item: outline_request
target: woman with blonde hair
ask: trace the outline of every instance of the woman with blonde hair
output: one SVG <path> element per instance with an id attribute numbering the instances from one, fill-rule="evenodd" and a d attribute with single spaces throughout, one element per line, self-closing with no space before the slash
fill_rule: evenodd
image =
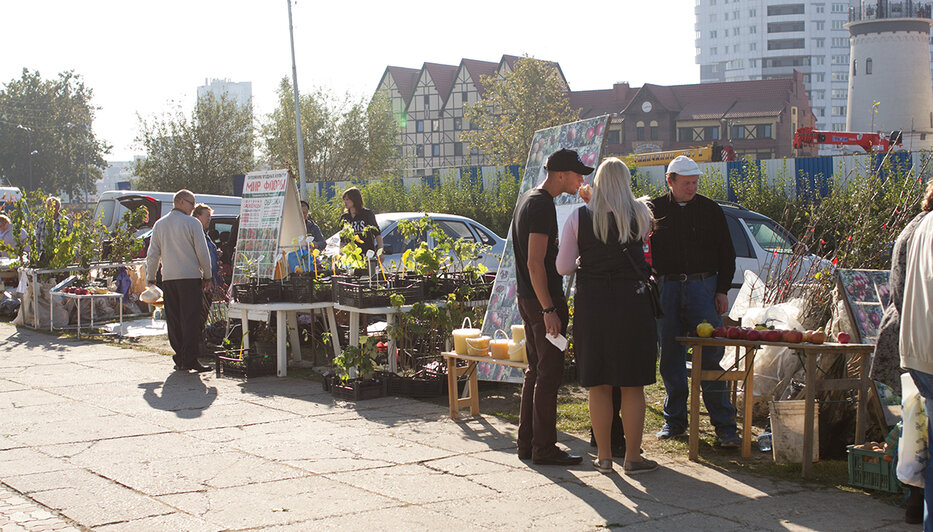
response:
<path id="1" fill-rule="evenodd" d="M 653 218 L 644 198 L 636 199 L 631 191 L 631 175 L 626 165 L 617 158 L 608 158 L 597 168 L 591 193 L 581 192 L 587 204 L 572 212 L 564 226 L 557 262 L 557 270 L 564 275 L 577 271 L 573 319 L 575 350 L 580 384 L 588 388 L 591 421 L 598 449 L 594 467 L 602 473 L 611 473 L 613 468 L 610 440 L 613 387 L 619 387 L 622 395 L 622 417 L 627 439 L 623 468 L 627 475 L 655 470 L 658 466 L 656 462 L 643 458 L 640 453 L 645 414 L 644 386 L 655 382 L 657 353 L 657 327 L 646 284 L 650 269 L 644 257 L 643 244 L 652 228 Z"/>

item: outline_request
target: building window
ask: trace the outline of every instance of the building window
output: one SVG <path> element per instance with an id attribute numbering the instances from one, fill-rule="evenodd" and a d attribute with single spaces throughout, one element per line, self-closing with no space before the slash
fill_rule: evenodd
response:
<path id="1" fill-rule="evenodd" d="M 424 132 L 424 121 L 422 120 L 417 120 L 416 123 L 416 132 L 420 133 Z"/>
<path id="2" fill-rule="evenodd" d="M 753 25 L 749 27 L 749 33 L 752 34 L 757 34 L 757 26 Z"/>
<path id="3" fill-rule="evenodd" d="M 468 92 L 465 91 L 461 93 L 461 103 L 464 104 L 468 103 Z"/>
<path id="4" fill-rule="evenodd" d="M 856 76 L 857 72 L 857 59 L 853 59 L 852 64 L 852 72 L 851 74 L 853 77 Z"/>
<path id="5" fill-rule="evenodd" d="M 846 114 L 846 106 L 833 106 L 832 109 L 832 116 L 845 116 Z"/>
<path id="6" fill-rule="evenodd" d="M 636 140 L 645 140 L 645 124 L 641 121 L 636 122 Z"/>
<path id="7" fill-rule="evenodd" d="M 757 126 L 757 138 L 765 138 L 769 139 L 772 138 L 772 124 L 761 124 Z"/>
<path id="8" fill-rule="evenodd" d="M 803 2 L 798 4 L 786 4 L 767 6 L 767 15 L 770 16 L 795 15 L 804 14 L 804 6 Z"/>
<path id="9" fill-rule="evenodd" d="M 814 44 L 816 48 L 823 48 L 825 39 L 823 38 L 816 38 L 818 39 L 814 39 Z"/>
<path id="10" fill-rule="evenodd" d="M 846 21 L 842 20 L 833 20 L 832 23 L 832 29 L 835 30 L 845 30 L 844 25 Z"/>
<path id="11" fill-rule="evenodd" d="M 649 138 L 652 140 L 658 140 L 659 136 L 658 125 L 658 121 L 651 121 L 650 123 Z"/>
<path id="12" fill-rule="evenodd" d="M 433 144 L 432 147 L 432 156 L 437 157 L 441 155 L 441 148 L 440 144 Z"/>
<path id="13" fill-rule="evenodd" d="M 458 142 L 454 143 L 454 155 L 457 156 L 462 156 L 463 154 L 463 143 L 461 142 Z"/>
<path id="14" fill-rule="evenodd" d="M 428 108 L 430 105 L 430 96 L 428 95 L 424 95 L 423 98 L 423 103 L 425 108 Z"/>
<path id="15" fill-rule="evenodd" d="M 416 156 L 419 157 L 424 157 L 424 146 L 422 145 L 416 145 Z"/>
<path id="16" fill-rule="evenodd" d="M 757 15 L 757 9 L 749 9 L 749 17 L 756 17 Z"/>
<path id="17" fill-rule="evenodd" d="M 817 31 L 823 31 L 825 28 L 825 21 L 815 21 L 814 23 Z"/>
<path id="18" fill-rule="evenodd" d="M 816 5 L 816 13 L 818 14 L 820 14 L 824 13 L 824 6 L 822 5 Z"/>
<path id="19" fill-rule="evenodd" d="M 717 30 L 712 30 L 708 33 L 710 33 L 709 37 L 710 39 L 714 39 L 717 38 L 718 34 Z"/>
<path id="20" fill-rule="evenodd" d="M 832 6 L 832 12 L 835 13 L 847 13 L 849 8 L 849 4 L 837 3 L 833 3 Z"/>
<path id="21" fill-rule="evenodd" d="M 824 82 L 825 78 L 825 74 L 823 73 L 813 73 L 812 75 L 813 81 L 818 82 Z"/>
<path id="22" fill-rule="evenodd" d="M 717 49 L 716 47 L 712 47 L 710 50 L 710 55 L 712 56 L 716 56 L 717 54 Z"/>
<path id="23" fill-rule="evenodd" d="M 613 129 L 608 131 L 607 136 L 607 144 L 620 144 L 620 130 Z"/>
<path id="24" fill-rule="evenodd" d="M 475 155 L 474 156 L 479 154 L 479 150 L 475 147 L 472 147 L 470 151 L 471 155 Z"/>
<path id="25" fill-rule="evenodd" d="M 832 89 L 831 94 L 832 98 L 835 99 L 847 99 L 847 89 Z"/>
<path id="26" fill-rule="evenodd" d="M 865 62 L 865 74 L 867 75 L 871 75 L 872 73 L 872 64 L 873 62 L 871 58 L 867 58 Z"/>
<path id="27" fill-rule="evenodd" d="M 848 48 L 850 44 L 848 38 L 840 37 L 833 37 L 832 40 L 832 47 L 837 48 Z"/>
<path id="28" fill-rule="evenodd" d="M 462 130 L 462 119 L 461 117 L 458 117 L 454 118 L 453 123 L 454 130 L 458 130 L 456 131 Z"/>
<path id="29" fill-rule="evenodd" d="M 437 132 L 441 130 L 440 120 L 436 119 L 431 120 L 432 126 L 432 130 L 433 132 Z"/>
<path id="30" fill-rule="evenodd" d="M 831 81 L 837 82 L 846 82 L 849 80 L 849 76 L 848 72 L 833 72 L 831 76 Z"/>

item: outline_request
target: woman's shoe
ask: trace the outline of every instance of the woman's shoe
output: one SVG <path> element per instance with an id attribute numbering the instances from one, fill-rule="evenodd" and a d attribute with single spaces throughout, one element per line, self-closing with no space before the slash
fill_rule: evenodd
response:
<path id="1" fill-rule="evenodd" d="M 592 462 L 595 469 L 601 473 L 608 474 L 613 472 L 613 463 L 611 459 L 605 459 L 601 460 L 597 459 Z"/>
<path id="2" fill-rule="evenodd" d="M 631 475 L 653 471 L 659 467 L 655 461 L 643 458 L 642 460 L 634 462 L 630 461 L 624 461 L 623 470 L 626 475 Z"/>

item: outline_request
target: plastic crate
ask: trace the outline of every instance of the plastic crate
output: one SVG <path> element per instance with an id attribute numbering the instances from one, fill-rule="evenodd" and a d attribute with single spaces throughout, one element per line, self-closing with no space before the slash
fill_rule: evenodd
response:
<path id="1" fill-rule="evenodd" d="M 390 373 L 384 374 L 387 385 L 387 393 L 389 396 L 422 398 L 437 397 L 444 395 L 444 384 L 447 379 L 446 375 L 432 372 L 424 370 L 415 375 L 408 377 Z"/>
<path id="2" fill-rule="evenodd" d="M 390 306 L 390 298 L 394 293 L 404 296 L 406 303 L 411 303 L 424 300 L 423 284 L 416 280 L 402 282 L 394 280 L 372 284 L 343 281 L 335 279 L 333 283 L 334 299 L 339 304 L 358 308 L 385 307 Z"/>
<path id="3" fill-rule="evenodd" d="M 896 476 L 896 462 L 889 462 L 884 460 L 884 453 L 865 449 L 858 449 L 853 445 L 847 445 L 849 481 L 849 485 L 856 487 L 895 493 L 900 492 L 902 487 Z"/>
<path id="4" fill-rule="evenodd" d="M 276 357 L 268 354 L 259 354 L 249 349 L 237 350 L 223 350 L 215 352 L 215 369 L 217 378 L 223 375 L 228 376 L 232 375 L 247 378 L 276 375 Z"/>
<path id="5" fill-rule="evenodd" d="M 331 393 L 335 399 L 350 401 L 358 401 L 385 397 L 387 388 L 386 379 L 375 379 L 353 380 L 343 383 L 335 377 L 329 386 Z"/>
<path id="6" fill-rule="evenodd" d="M 302 303 L 312 303 L 333 300 L 333 288 L 330 282 L 323 282 L 312 278 L 304 277 L 290 278 L 283 286 L 283 299 L 289 302 Z"/>

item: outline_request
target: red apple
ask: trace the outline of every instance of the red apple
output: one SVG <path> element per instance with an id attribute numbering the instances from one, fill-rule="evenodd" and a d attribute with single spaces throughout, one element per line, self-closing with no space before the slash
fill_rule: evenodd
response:
<path id="1" fill-rule="evenodd" d="M 765 341 L 774 342 L 780 341 L 782 334 L 780 330 L 771 330 L 765 331 L 762 337 Z"/>
<path id="2" fill-rule="evenodd" d="M 803 333 L 803 336 L 802 341 L 807 343 L 811 342 L 811 337 L 814 331 L 810 330 L 808 330 Z"/>
<path id="3" fill-rule="evenodd" d="M 843 344 L 847 344 L 850 342 L 851 338 L 849 334 L 845 332 L 841 332 L 837 334 L 837 342 Z"/>
<path id="4" fill-rule="evenodd" d="M 747 330 L 745 339 L 751 341 L 758 341 L 761 337 L 761 332 L 757 330 L 753 329 L 749 329 L 751 330 Z"/>
<path id="5" fill-rule="evenodd" d="M 822 328 L 813 332 L 810 337 L 810 342 L 816 344 L 823 344 L 828 337 Z"/>
<path id="6" fill-rule="evenodd" d="M 713 336 L 717 338 L 727 338 L 728 336 L 727 328 L 720 326 L 722 327 L 718 327 L 713 330 Z"/>
<path id="7" fill-rule="evenodd" d="M 742 332 L 740 328 L 736 327 L 727 327 L 727 334 L 729 339 L 742 339 Z"/>
<path id="8" fill-rule="evenodd" d="M 800 343 L 803 337 L 802 332 L 793 330 L 789 330 L 784 332 L 782 336 L 782 341 L 789 343 Z"/>

